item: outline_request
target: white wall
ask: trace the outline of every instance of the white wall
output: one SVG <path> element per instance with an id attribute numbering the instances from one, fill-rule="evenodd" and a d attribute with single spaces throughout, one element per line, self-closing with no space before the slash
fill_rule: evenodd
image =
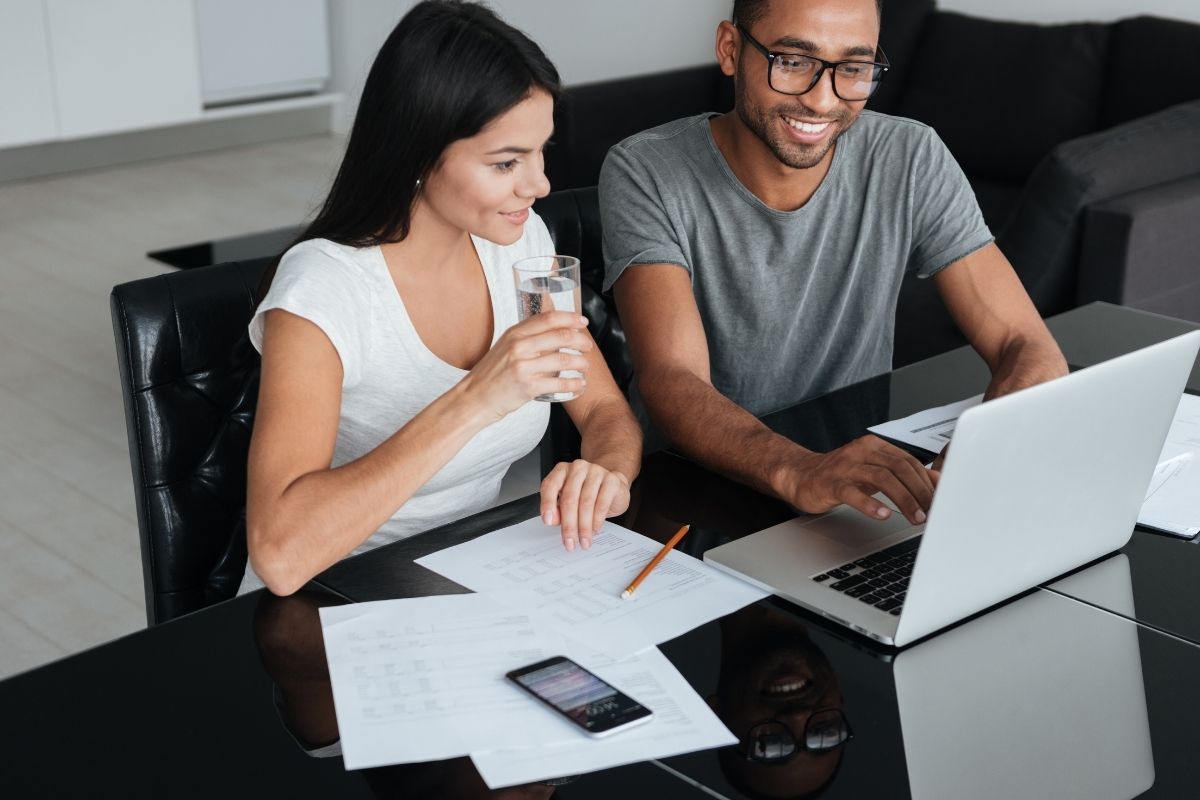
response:
<path id="1" fill-rule="evenodd" d="M 1003 0 L 938 0 L 938 6 L 943 9 L 956 11 L 981 17 L 1046 23 L 1082 21 L 1109 21 L 1144 14 L 1200 22 L 1200 0 Z"/>
<path id="2" fill-rule="evenodd" d="M 489 0 L 492 7 L 507 21 L 537 40 L 557 67 L 566 86 L 711 62 L 716 23 L 728 15 L 733 0 Z M 415 0 L 329 0 L 333 59 L 332 91 L 344 93 L 346 100 L 334 115 L 334 129 L 343 133 L 349 130 L 368 68 L 387 35 Z M 956 0 L 939 0 L 939 7 L 983 17 L 1042 22 L 1093 20 L 1108 21 L 1144 13 L 1200 22 L 1200 0 Z"/>
<path id="3" fill-rule="evenodd" d="M 490 0 L 490 5 L 507 21 L 524 31 L 540 44 L 557 67 L 566 86 L 625 76 L 713 62 L 713 44 L 716 24 L 728 15 L 733 0 Z M 333 59 L 332 91 L 341 92 L 347 98 L 334 115 L 334 130 L 348 132 L 365 76 L 377 50 L 401 16 L 414 4 L 414 0 L 329 0 Z M 961 0 L 939 0 L 938 7 L 984 17 L 1041 22 L 1092 20 L 1107 21 L 1140 14 L 1150 14 L 1200 22 L 1200 0 Z"/>
<path id="4" fill-rule="evenodd" d="M 501 17 L 533 38 L 558 68 L 564 84 L 571 85 L 707 63 L 715 60 L 713 49 L 716 24 L 728 15 L 733 0 L 491 0 L 490 5 Z M 414 0 L 329 0 L 333 59 L 332 91 L 342 92 L 348 99 L 335 116 L 335 129 L 344 132 L 349 129 L 364 79 L 375 54 L 400 17 L 414 4 Z"/>

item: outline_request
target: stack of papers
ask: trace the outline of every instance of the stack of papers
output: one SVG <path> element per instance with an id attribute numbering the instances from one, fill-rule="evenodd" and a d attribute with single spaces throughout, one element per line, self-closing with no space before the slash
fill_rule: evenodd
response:
<path id="1" fill-rule="evenodd" d="M 620 600 L 621 591 L 659 549 L 659 543 L 608 522 L 588 550 L 564 551 L 559 531 L 534 519 L 420 559 L 419 563 L 477 591 L 473 594 L 414 598 L 322 608 L 321 618 L 345 765 L 349 769 L 470 756 L 489 787 L 497 788 L 736 743 L 734 737 L 655 645 L 766 596 L 765 592 L 724 574 L 687 555 L 673 551 L 643 583 L 635 600 Z M 505 679 L 507 672 L 559 654 L 571 658 L 654 711 L 652 722 L 597 741 Z"/>
<path id="2" fill-rule="evenodd" d="M 1137 522 L 1144 526 L 1187 538 L 1200 534 L 1200 396 L 1184 394 L 1181 399 Z M 959 402 L 922 411 L 905 418 L 873 426 L 868 430 L 881 436 L 938 453 L 950 440 L 958 417 L 967 409 L 982 401 L 982 394 Z"/>
<path id="3" fill-rule="evenodd" d="M 939 453 L 950 441 L 959 416 L 969 408 L 981 403 L 984 395 L 980 394 L 958 402 L 921 411 L 904 418 L 869 427 L 868 430 L 882 437 L 918 447 L 933 453 Z"/>
<path id="4" fill-rule="evenodd" d="M 520 591 L 529 593 L 533 607 L 553 620 L 564 631 L 617 659 L 668 640 L 767 596 L 769 593 L 715 569 L 693 557 L 673 549 L 639 587 L 635 599 L 623 600 L 620 594 L 661 548 L 661 543 L 612 523 L 607 522 L 589 550 L 565 551 L 558 528 L 545 526 L 539 519 L 532 519 L 418 559 L 417 563 L 473 591 Z"/>
<path id="5" fill-rule="evenodd" d="M 1200 397 L 1184 394 L 1181 400 L 1168 435 L 1145 502 L 1138 519 L 1139 524 L 1189 538 L 1200 534 Z"/>

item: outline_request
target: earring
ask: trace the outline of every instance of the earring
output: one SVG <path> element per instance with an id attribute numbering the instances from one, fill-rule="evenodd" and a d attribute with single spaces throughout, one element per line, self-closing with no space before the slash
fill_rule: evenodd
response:
<path id="1" fill-rule="evenodd" d="M 421 179 L 417 179 L 414 186 L 414 190 L 415 192 L 420 190 L 422 183 Z"/>

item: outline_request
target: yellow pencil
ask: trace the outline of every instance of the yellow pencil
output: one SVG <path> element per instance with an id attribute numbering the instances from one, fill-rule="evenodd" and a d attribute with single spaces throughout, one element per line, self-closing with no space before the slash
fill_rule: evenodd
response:
<path id="1" fill-rule="evenodd" d="M 651 572 L 668 554 L 690 529 L 690 524 L 685 524 L 674 534 L 654 557 L 621 594 L 622 599 L 631 599 L 639 586 Z"/>

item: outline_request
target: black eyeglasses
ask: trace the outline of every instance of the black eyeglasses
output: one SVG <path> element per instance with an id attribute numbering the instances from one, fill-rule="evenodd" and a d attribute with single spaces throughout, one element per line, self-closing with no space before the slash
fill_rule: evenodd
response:
<path id="1" fill-rule="evenodd" d="M 847 60 L 843 61 L 827 61 L 816 57 L 792 53 L 772 52 L 752 36 L 738 23 L 737 28 L 744 38 L 768 60 L 768 84 L 774 91 L 789 95 L 802 95 L 813 89 L 828 69 L 833 75 L 833 88 L 836 96 L 845 101 L 863 101 L 871 96 L 890 67 L 890 63 L 881 49 L 876 49 L 881 62 Z"/>
<path id="2" fill-rule="evenodd" d="M 847 719 L 841 709 L 832 708 L 815 711 L 807 720 L 802 736 L 799 741 L 787 725 L 775 719 L 760 723 L 751 728 L 747 735 L 739 744 L 739 748 L 747 760 L 763 763 L 783 763 L 799 752 L 821 753 L 830 751 L 842 746 L 853 737 L 853 732 Z"/>

